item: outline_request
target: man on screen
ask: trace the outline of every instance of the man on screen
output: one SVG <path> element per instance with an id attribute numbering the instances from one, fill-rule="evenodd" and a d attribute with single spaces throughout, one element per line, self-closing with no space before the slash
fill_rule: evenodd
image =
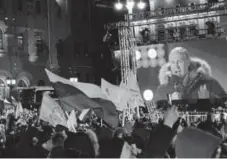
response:
<path id="1" fill-rule="evenodd" d="M 167 100 L 167 94 L 171 94 L 172 100 L 189 99 L 208 99 L 221 98 L 226 97 L 226 93 L 222 87 L 219 83 L 211 74 L 211 69 L 208 63 L 201 59 L 195 58 L 191 58 L 188 51 L 182 47 L 176 47 L 170 52 L 169 57 L 169 62 L 160 68 L 159 77 L 160 85 L 158 88 L 154 98 L 155 102 L 162 100 Z"/>

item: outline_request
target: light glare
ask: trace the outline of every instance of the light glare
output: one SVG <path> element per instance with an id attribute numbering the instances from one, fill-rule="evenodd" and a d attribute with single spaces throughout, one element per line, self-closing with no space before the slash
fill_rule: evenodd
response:
<path id="1" fill-rule="evenodd" d="M 117 2 L 115 5 L 115 7 L 117 10 L 121 10 L 123 8 L 123 4 L 121 2 Z"/>
<path id="2" fill-rule="evenodd" d="M 141 56 L 141 52 L 137 50 L 136 53 L 136 60 L 140 60 Z"/>
<path id="3" fill-rule="evenodd" d="M 137 5 L 140 10 L 143 10 L 145 8 L 146 4 L 144 2 L 140 1 Z"/>
<path id="4" fill-rule="evenodd" d="M 148 53 L 148 57 L 152 59 L 156 58 L 157 56 L 157 51 L 154 49 L 149 49 Z"/>
<path id="5" fill-rule="evenodd" d="M 146 101 L 152 101 L 153 99 L 153 95 L 154 97 L 153 92 L 153 91 L 148 89 L 144 91 L 143 96 Z"/>
<path id="6" fill-rule="evenodd" d="M 126 5 L 126 8 L 129 10 L 133 9 L 133 8 L 135 4 L 136 3 L 132 0 L 130 1 L 128 1 Z"/>

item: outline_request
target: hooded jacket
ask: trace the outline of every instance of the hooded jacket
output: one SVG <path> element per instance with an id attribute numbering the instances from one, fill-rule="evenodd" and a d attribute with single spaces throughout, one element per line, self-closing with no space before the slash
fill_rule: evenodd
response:
<path id="1" fill-rule="evenodd" d="M 212 71 L 210 65 L 204 60 L 197 58 L 193 57 L 195 58 L 191 58 L 191 63 L 189 67 L 189 71 L 187 75 L 183 78 L 181 78 L 172 74 L 170 67 L 170 63 L 166 63 L 166 64 L 162 66 L 159 72 L 159 79 L 160 85 L 157 90 L 154 98 L 155 102 L 159 101 L 160 100 L 167 100 L 167 94 L 171 94 L 175 92 L 180 92 L 183 94 L 183 98 L 186 99 L 199 99 L 199 94 L 198 94 L 200 87 L 206 85 L 207 90 L 209 94 L 210 99 L 226 97 L 226 93 L 222 87 L 217 80 L 213 77 L 212 76 Z"/>

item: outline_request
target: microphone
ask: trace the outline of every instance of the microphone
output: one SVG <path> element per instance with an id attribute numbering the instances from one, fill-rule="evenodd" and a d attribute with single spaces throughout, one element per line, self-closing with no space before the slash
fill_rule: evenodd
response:
<path id="1" fill-rule="evenodd" d="M 185 89 L 185 93 L 186 95 L 190 94 L 190 93 L 199 81 L 202 77 L 204 75 L 202 73 L 198 72 L 198 73 L 194 79 L 192 80 L 186 85 L 184 91 Z"/>

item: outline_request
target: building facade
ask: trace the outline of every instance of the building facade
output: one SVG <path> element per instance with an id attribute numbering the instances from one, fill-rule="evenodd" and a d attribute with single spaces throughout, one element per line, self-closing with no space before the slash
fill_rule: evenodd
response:
<path id="1" fill-rule="evenodd" d="M 57 57 L 57 49 L 56 45 L 60 39 L 65 39 L 70 34 L 68 2 L 67 0 L 0 0 L 0 83 L 2 87 L 7 87 L 7 79 L 15 79 L 16 81 L 15 87 L 27 87 L 41 83 L 43 84 L 49 82 L 43 68 L 46 68 L 55 71 L 59 68 Z"/>

